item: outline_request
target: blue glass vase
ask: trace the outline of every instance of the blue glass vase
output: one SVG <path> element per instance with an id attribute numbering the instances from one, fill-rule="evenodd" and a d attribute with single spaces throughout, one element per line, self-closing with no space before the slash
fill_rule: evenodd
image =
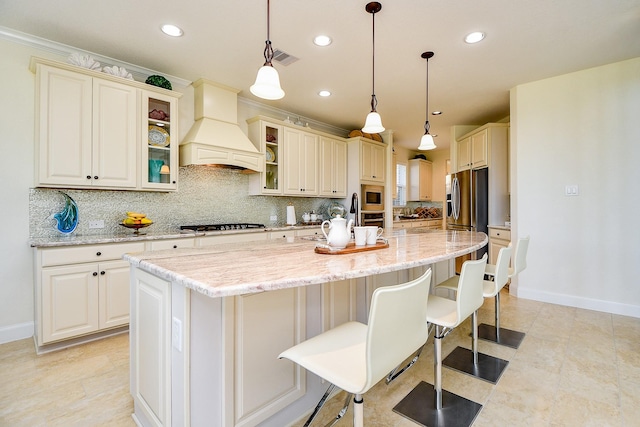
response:
<path id="1" fill-rule="evenodd" d="M 62 211 L 54 214 L 53 217 L 56 221 L 56 230 L 64 234 L 69 234 L 74 232 L 78 226 L 79 214 L 78 207 L 75 201 L 65 193 L 59 192 L 65 197 L 65 206 Z"/>

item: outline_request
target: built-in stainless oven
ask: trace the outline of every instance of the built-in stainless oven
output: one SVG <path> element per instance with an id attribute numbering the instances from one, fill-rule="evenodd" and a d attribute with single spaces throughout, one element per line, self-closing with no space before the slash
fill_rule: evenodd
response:
<path id="1" fill-rule="evenodd" d="M 384 186 L 373 185 L 363 184 L 361 187 L 361 211 L 384 211 Z"/>
<path id="2" fill-rule="evenodd" d="M 361 226 L 376 226 L 384 228 L 384 211 L 378 212 L 373 212 L 361 211 Z"/>

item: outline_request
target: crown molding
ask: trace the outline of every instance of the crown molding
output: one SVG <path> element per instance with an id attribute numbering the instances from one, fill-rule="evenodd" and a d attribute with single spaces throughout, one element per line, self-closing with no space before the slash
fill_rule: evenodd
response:
<path id="1" fill-rule="evenodd" d="M 135 80 L 143 82 L 151 75 L 162 75 L 174 84 L 185 87 L 190 85 L 191 81 L 181 78 L 175 76 L 171 76 L 156 70 L 153 70 L 105 56 L 70 46 L 4 27 L 0 25 L 0 38 L 12 42 L 28 46 L 34 48 L 59 56 L 65 59 L 73 53 L 77 53 L 89 55 L 104 65 L 115 65 L 124 68 L 131 73 Z"/>

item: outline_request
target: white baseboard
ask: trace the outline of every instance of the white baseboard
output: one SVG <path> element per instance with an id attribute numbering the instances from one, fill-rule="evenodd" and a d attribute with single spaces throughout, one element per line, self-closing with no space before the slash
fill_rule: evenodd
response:
<path id="1" fill-rule="evenodd" d="M 18 324 L 2 327 L 0 327 L 0 344 L 6 343 L 19 340 L 33 337 L 34 333 L 34 322 L 27 322 Z"/>
<path id="2" fill-rule="evenodd" d="M 517 288 L 517 298 L 529 299 L 549 303 L 579 308 L 604 312 L 614 314 L 640 318 L 640 306 L 608 301 L 570 295 L 567 295 L 525 288 L 521 286 Z"/>

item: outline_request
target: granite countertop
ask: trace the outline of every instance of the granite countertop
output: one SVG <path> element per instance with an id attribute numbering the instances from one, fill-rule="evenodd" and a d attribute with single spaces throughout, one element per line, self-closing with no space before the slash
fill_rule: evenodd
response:
<path id="1" fill-rule="evenodd" d="M 314 250 L 316 242 L 301 237 L 253 242 L 223 244 L 200 248 L 189 248 L 128 254 L 123 257 L 135 267 L 213 298 L 254 293 L 367 276 L 421 266 L 467 254 L 485 246 L 489 240 L 485 233 L 458 231 L 411 229 L 396 231 L 386 231 L 384 236 L 388 238 L 390 248 L 342 255 L 316 254 Z"/>
<path id="2" fill-rule="evenodd" d="M 52 237 L 33 238 L 29 240 L 30 246 L 35 247 L 51 247 L 96 244 L 115 243 L 170 239 L 185 238 L 192 238 L 198 236 L 205 236 L 222 235 L 246 233 L 262 233 L 276 231 L 291 230 L 313 228 L 319 228 L 319 225 L 296 225 L 294 226 L 281 226 L 252 229 L 233 230 L 197 232 L 188 230 L 182 232 L 178 230 L 158 231 L 146 230 L 139 234 L 135 234 L 131 231 L 116 234 L 94 235 L 60 235 Z"/>

